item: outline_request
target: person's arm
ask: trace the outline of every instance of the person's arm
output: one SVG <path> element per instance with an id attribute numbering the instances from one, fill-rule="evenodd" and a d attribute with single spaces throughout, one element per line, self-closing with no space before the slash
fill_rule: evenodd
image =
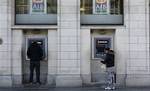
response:
<path id="1" fill-rule="evenodd" d="M 106 62 L 105 61 L 101 61 L 101 63 L 106 64 Z"/>
<path id="2" fill-rule="evenodd" d="M 42 61 L 43 57 L 43 50 L 40 46 L 40 58 Z"/>
<path id="3" fill-rule="evenodd" d="M 101 61 L 101 63 L 106 64 L 108 59 L 108 54 L 106 54 L 103 61 Z"/>
<path id="4" fill-rule="evenodd" d="M 31 48 L 29 47 L 27 51 L 27 57 L 30 58 L 31 58 Z"/>

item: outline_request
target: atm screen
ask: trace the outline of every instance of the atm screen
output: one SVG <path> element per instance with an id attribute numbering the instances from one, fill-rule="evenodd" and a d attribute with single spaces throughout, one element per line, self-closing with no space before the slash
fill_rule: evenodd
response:
<path id="1" fill-rule="evenodd" d="M 96 49 L 98 53 L 103 52 L 104 52 L 105 46 L 106 45 L 98 45 L 100 46 L 96 46 Z"/>
<path id="2" fill-rule="evenodd" d="M 96 49 L 98 53 L 104 52 L 104 50 L 107 46 L 108 48 L 109 41 L 107 40 L 98 40 L 97 38 L 96 43 Z"/>
<path id="3" fill-rule="evenodd" d="M 110 48 L 110 38 L 95 38 L 95 50 L 94 57 L 97 58 L 103 58 L 104 54 L 104 49 L 108 47 Z"/>

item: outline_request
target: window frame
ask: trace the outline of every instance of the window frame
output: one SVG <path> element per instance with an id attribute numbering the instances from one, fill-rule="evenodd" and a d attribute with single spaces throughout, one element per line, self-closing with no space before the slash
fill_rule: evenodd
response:
<path id="1" fill-rule="evenodd" d="M 16 4 L 16 0 L 14 0 L 14 15 L 15 13 L 14 18 L 14 25 L 57 25 L 57 15 L 58 7 L 58 3 L 56 0 L 56 12 L 51 14 L 51 13 L 46 12 L 45 16 L 46 15 L 52 15 L 49 17 L 53 17 L 50 19 L 53 19 L 52 22 L 48 23 L 37 23 L 39 24 L 35 23 L 17 23 L 17 17 L 16 8 L 17 10 Z M 29 13 L 25 15 L 30 15 L 30 5 L 29 7 Z M 49 11 L 47 9 L 46 7 L 46 11 Z M 46 0 L 46 4 L 47 2 L 47 0 Z M 48 8 L 47 4 L 46 5 Z M 29 1 L 30 3 L 30 0 Z M 19 15 L 19 14 L 18 13 L 18 15 Z M 21 15 L 21 14 L 20 13 L 20 15 Z M 37 15 L 38 15 L 38 14 L 37 13 Z M 40 14 L 39 13 L 39 15 L 40 15 Z M 56 22 L 53 22 L 54 21 Z"/>
<path id="2" fill-rule="evenodd" d="M 120 12 L 121 13 L 122 11 L 122 14 L 118 15 L 114 14 L 104 15 L 93 14 L 93 9 L 90 9 L 91 10 L 92 10 L 90 14 L 89 13 L 85 14 L 82 12 L 81 11 L 81 7 L 82 5 L 81 4 L 82 0 L 80 0 L 80 25 L 84 26 L 95 25 L 114 25 L 123 26 L 124 24 L 124 6 L 125 2 L 124 1 L 126 0 L 122 0 L 122 8 L 119 9 L 121 9 Z M 107 18 L 106 18 L 108 22 L 109 23 L 105 23 L 101 22 L 100 23 L 96 21 L 100 19 L 100 15 L 101 16 L 103 17 L 102 19 L 104 19 L 104 17 L 105 17 L 108 16 Z M 110 21 L 113 21 L 113 18 L 114 20 L 117 16 L 119 20 L 120 18 L 120 20 L 114 23 Z M 111 19 L 109 18 L 113 17 L 112 20 L 109 20 L 107 19 Z M 94 16 L 96 18 L 94 21 Z M 92 8 L 93 8 L 93 4 L 92 3 Z M 105 22 L 107 21 L 103 20 L 101 21 L 105 21 Z M 94 22 L 95 21 L 97 22 Z"/>

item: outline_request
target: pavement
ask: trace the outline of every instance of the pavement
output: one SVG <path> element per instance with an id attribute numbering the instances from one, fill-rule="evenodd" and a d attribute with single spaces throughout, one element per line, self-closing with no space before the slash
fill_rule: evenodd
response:
<path id="1" fill-rule="evenodd" d="M 117 88 L 114 90 L 104 90 L 104 88 L 98 87 L 84 87 L 70 88 L 62 88 L 56 87 L 58 88 L 53 87 L 45 88 L 35 87 L 37 88 L 32 88 L 22 87 L 16 88 L 12 87 L 14 88 L 0 88 L 0 91 L 150 91 L 150 87 L 131 87 Z"/>

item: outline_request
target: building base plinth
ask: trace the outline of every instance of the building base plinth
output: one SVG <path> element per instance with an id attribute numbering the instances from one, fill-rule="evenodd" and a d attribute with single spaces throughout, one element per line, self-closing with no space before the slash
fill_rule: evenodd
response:
<path id="1" fill-rule="evenodd" d="M 131 76 L 127 77 L 126 82 L 127 87 L 128 86 L 132 86 L 136 87 L 141 86 L 150 86 L 150 77 L 147 76 L 149 75 L 144 75 L 146 76 L 137 77 L 133 77 Z"/>
<path id="2" fill-rule="evenodd" d="M 12 81 L 11 76 L 0 76 L 0 87 L 12 87 Z"/>
<path id="3" fill-rule="evenodd" d="M 56 87 L 78 87 L 82 86 L 82 81 L 80 76 L 66 75 L 68 76 L 64 75 L 62 76 L 61 74 L 61 76 L 57 76 L 56 79 Z"/>

